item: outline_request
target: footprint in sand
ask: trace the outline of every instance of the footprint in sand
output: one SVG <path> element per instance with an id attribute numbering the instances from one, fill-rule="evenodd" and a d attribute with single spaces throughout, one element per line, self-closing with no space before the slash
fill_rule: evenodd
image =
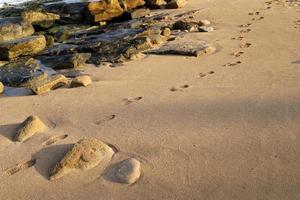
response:
<path id="1" fill-rule="evenodd" d="M 247 33 L 251 32 L 251 29 L 249 27 L 248 29 L 244 29 L 239 32 L 241 33 Z"/>
<path id="2" fill-rule="evenodd" d="M 238 65 L 242 63 L 241 61 L 235 61 L 237 62 L 232 62 L 224 64 L 223 67 L 229 67 Z"/>
<path id="3" fill-rule="evenodd" d="M 108 121 L 110 121 L 116 118 L 116 115 L 112 114 L 114 115 L 109 115 L 104 117 L 96 122 L 95 123 L 96 125 L 100 125 Z"/>
<path id="4" fill-rule="evenodd" d="M 246 28 L 251 26 L 252 24 L 253 23 L 250 23 L 246 24 L 238 25 L 238 27 L 242 28 Z"/>
<path id="5" fill-rule="evenodd" d="M 128 105 L 134 102 L 135 102 L 139 101 L 143 99 L 143 97 L 133 97 L 135 98 L 129 97 L 131 98 L 126 98 L 122 100 L 122 104 L 124 105 Z"/>
<path id="6" fill-rule="evenodd" d="M 190 86 L 186 84 L 187 85 L 182 85 L 178 87 L 174 87 L 170 88 L 170 90 L 171 92 L 182 91 L 185 89 L 189 88 Z"/>
<path id="7" fill-rule="evenodd" d="M 232 56 L 237 57 L 239 57 L 243 55 L 245 53 L 243 51 L 239 51 L 239 52 L 232 53 Z"/>
<path id="8" fill-rule="evenodd" d="M 210 71 L 207 73 L 200 73 L 195 77 L 199 79 L 202 78 L 206 77 L 207 75 L 211 75 L 215 73 L 214 71 Z"/>
<path id="9" fill-rule="evenodd" d="M 33 159 L 22 163 L 20 163 L 13 167 L 6 169 L 4 173 L 9 176 L 13 175 L 21 171 L 31 167 L 35 165 L 36 163 L 36 159 Z"/>
<path id="10" fill-rule="evenodd" d="M 232 37 L 231 40 L 239 40 L 240 41 L 244 39 L 244 37 L 243 36 L 240 36 L 236 37 Z"/>
<path id="11" fill-rule="evenodd" d="M 240 47 L 241 48 L 248 48 L 253 44 L 249 43 L 243 43 L 245 44 L 241 44 Z"/>
<path id="12" fill-rule="evenodd" d="M 53 144 L 61 140 L 63 140 L 67 138 L 68 136 L 68 134 L 63 134 L 65 135 L 60 135 L 54 136 L 50 138 L 43 143 L 43 145 L 48 146 Z"/>
<path id="13" fill-rule="evenodd" d="M 256 12 L 250 12 L 247 14 L 252 16 L 255 15 L 260 15 L 260 12 L 258 11 Z"/>

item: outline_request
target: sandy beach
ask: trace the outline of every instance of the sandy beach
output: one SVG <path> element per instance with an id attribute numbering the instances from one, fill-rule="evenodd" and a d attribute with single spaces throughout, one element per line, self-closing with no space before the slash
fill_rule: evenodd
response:
<path id="1" fill-rule="evenodd" d="M 0 199 L 7 200 L 127 200 L 175 199 L 182 200 L 231 200 L 235 199 L 252 200 L 300 200 L 300 78 L 300 8 L 296 2 L 250 0 L 189 0 L 187 6 L 179 11 L 200 9 L 197 18 L 211 21 L 215 30 L 207 33 L 191 33 L 186 36 L 190 40 L 204 40 L 216 46 L 217 50 L 214 54 L 197 57 L 154 55 L 148 55 L 143 59 L 135 60 L 114 68 L 103 66 L 99 68 L 88 66 L 84 72 L 92 77 L 93 83 L 89 87 L 71 88 L 62 88 L 43 95 L 0 97 Z M 114 147 L 116 152 L 109 163 L 85 171 L 79 170 L 56 180 L 49 180 L 49 171 L 75 143 L 81 139 L 90 137 L 97 138 Z M 135 158 L 141 162 L 141 176 L 137 182 L 131 185 L 112 182 L 105 175 L 111 166 L 127 158 Z M 38 115 L 50 129 L 22 143 L 13 141 L 16 129 L 29 115 Z M 20 170 L 16 173 L 6 173 L 15 166 L 19 166 Z M 26 162 L 34 159 L 33 165 L 26 168 Z"/>

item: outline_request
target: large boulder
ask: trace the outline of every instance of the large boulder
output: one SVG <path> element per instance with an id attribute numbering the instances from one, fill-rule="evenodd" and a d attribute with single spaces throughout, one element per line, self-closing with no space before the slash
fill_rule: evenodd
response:
<path id="1" fill-rule="evenodd" d="M 46 40 L 44 36 L 42 35 L 38 35 L 40 36 L 31 36 L 6 42 L 0 44 L 0 59 L 6 60 L 10 60 L 17 57 L 21 56 L 30 55 L 34 55 L 42 51 L 46 46 Z"/>
<path id="2" fill-rule="evenodd" d="M 118 17 L 122 15 L 124 11 L 121 6 L 118 0 L 100 0 L 102 1 L 94 2 L 90 2 L 87 7 L 88 12 L 88 16 L 91 20 L 93 22 L 100 22 L 112 20 L 114 18 Z"/>
<path id="3" fill-rule="evenodd" d="M 0 43 L 6 42 L 12 40 L 21 38 L 29 36 L 33 34 L 34 33 L 34 29 L 32 25 L 28 22 L 19 17 L 11 17 L 9 18 L 5 18 L 1 19 L 0 17 Z"/>
<path id="4" fill-rule="evenodd" d="M 24 20 L 32 24 L 32 25 L 44 28 L 49 28 L 54 25 L 55 20 L 59 20 L 60 18 L 60 16 L 56 14 L 52 13 L 36 11 L 24 11 L 21 15 Z"/>
<path id="5" fill-rule="evenodd" d="M 137 8 L 138 7 L 145 5 L 145 1 L 143 0 L 119 0 L 121 5 L 125 11 Z"/>

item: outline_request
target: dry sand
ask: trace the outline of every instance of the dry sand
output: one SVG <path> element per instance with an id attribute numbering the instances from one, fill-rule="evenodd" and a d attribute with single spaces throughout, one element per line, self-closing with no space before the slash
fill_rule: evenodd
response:
<path id="1" fill-rule="evenodd" d="M 291 7 L 284 3 L 267 5 L 261 0 L 190 0 L 186 10 L 201 8 L 200 18 L 212 21 L 216 31 L 189 35 L 191 39 L 203 39 L 217 44 L 220 50 L 214 55 L 197 58 L 188 58 L 177 56 L 151 56 L 142 60 L 131 62 L 122 67 L 115 68 L 103 67 L 99 69 L 90 67 L 87 72 L 92 75 L 94 83 L 86 88 L 60 89 L 41 96 L 29 96 L 0 98 L 0 200 L 60 200 L 161 199 L 199 199 L 207 200 L 216 199 L 271 200 L 300 199 L 300 52 L 300 27 L 295 21 L 300 20 L 299 7 Z M 141 161 L 142 176 L 138 182 L 130 186 L 109 181 L 105 177 L 105 170 L 102 165 L 87 171 L 81 171 L 69 174 L 60 179 L 49 181 L 49 171 L 72 145 L 84 137 L 95 137 L 116 147 L 120 151 L 112 158 L 111 165 L 131 157 Z M 39 115 L 51 129 L 35 136 L 24 143 L 16 143 L 12 141 L 17 125 L 30 115 Z M 249 23 L 253 25 L 243 28 L 237 26 Z M 232 39 L 240 36 L 244 37 L 241 41 Z M 259 12 L 259 15 L 249 15 L 250 12 Z M 235 67 L 226 63 L 238 63 Z M 17 169 L 6 170 L 17 165 Z M 239 57 L 231 56 L 235 52 Z"/>

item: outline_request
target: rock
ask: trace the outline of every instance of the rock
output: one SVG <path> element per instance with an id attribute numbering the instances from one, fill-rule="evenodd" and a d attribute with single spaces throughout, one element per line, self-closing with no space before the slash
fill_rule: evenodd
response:
<path id="1" fill-rule="evenodd" d="M 48 74 L 46 73 L 42 73 L 42 74 L 34 76 L 30 78 L 25 82 L 20 85 L 20 87 L 28 88 L 32 88 L 33 87 L 35 83 L 43 81 L 48 78 Z"/>
<path id="2" fill-rule="evenodd" d="M 176 21 L 173 25 L 172 29 L 175 30 L 179 30 L 183 31 L 194 32 L 198 31 L 199 27 L 199 22 L 188 20 L 178 20 L 180 21 Z"/>
<path id="3" fill-rule="evenodd" d="M 34 55 L 42 51 L 46 46 L 46 41 L 45 36 L 42 35 L 38 36 L 31 36 L 6 42 L 0 44 L 0 59 L 7 60 L 8 60 L 21 56 L 30 55 Z"/>
<path id="4" fill-rule="evenodd" d="M 44 28 L 49 28 L 53 25 L 55 21 L 60 19 L 60 16 L 56 14 L 52 13 L 36 11 L 23 11 L 21 15 L 24 20 L 30 23 L 35 26 L 38 26 Z"/>
<path id="5" fill-rule="evenodd" d="M 185 6 L 186 6 L 187 2 L 186 0 L 170 0 L 172 1 L 168 1 L 166 6 L 165 7 L 165 8 L 170 9 L 176 9 L 181 8 Z"/>
<path id="6" fill-rule="evenodd" d="M 81 86 L 87 87 L 87 86 L 92 84 L 92 81 L 90 76 L 84 75 L 83 76 L 79 76 L 73 79 L 71 83 L 71 87 L 73 88 L 78 87 L 83 87 Z"/>
<path id="7" fill-rule="evenodd" d="M 207 26 L 211 25 L 211 22 L 208 20 L 200 20 L 201 27 L 202 26 Z"/>
<path id="8" fill-rule="evenodd" d="M 24 59 L 26 58 L 17 61 L 11 62 L 10 62 L 1 67 L 0 68 L 0 82 L 8 86 L 17 87 L 36 76 L 43 74 L 43 70 L 41 69 L 41 65 L 39 61 L 34 59 Z"/>
<path id="9" fill-rule="evenodd" d="M 145 1 L 143 0 L 119 0 L 120 4 L 124 10 L 125 11 L 137 8 L 137 7 L 141 7 L 141 6 L 145 5 Z"/>
<path id="10" fill-rule="evenodd" d="M 167 27 L 165 27 L 164 29 L 163 27 L 162 34 L 164 36 L 169 37 L 172 33 L 171 29 Z"/>
<path id="11" fill-rule="evenodd" d="M 37 57 L 45 66 L 56 70 L 65 69 L 73 69 L 82 68 L 86 65 L 86 61 L 91 57 L 91 54 L 89 53 L 75 53 L 73 54 L 62 55 L 52 56 L 41 56 Z"/>
<path id="12" fill-rule="evenodd" d="M 30 116 L 21 124 L 17 131 L 17 133 L 15 137 L 15 141 L 23 142 L 36 134 L 41 132 L 47 129 L 47 127 L 41 120 L 38 116 Z"/>
<path id="13" fill-rule="evenodd" d="M 110 180 L 121 183 L 128 184 L 132 184 L 134 183 L 140 178 L 141 174 L 141 163 L 137 160 L 133 158 L 129 158 L 119 163 L 112 168 L 110 172 L 108 172 Z"/>
<path id="14" fill-rule="evenodd" d="M 78 169 L 85 170 L 91 169 L 95 167 L 100 164 L 104 164 L 110 161 L 114 153 L 113 149 L 103 142 L 97 139 L 92 138 L 88 139 L 83 139 L 76 143 L 70 151 L 63 157 L 61 161 L 59 161 L 51 172 L 50 176 L 50 180 L 58 179 L 67 174 L 73 171 Z"/>
<path id="15" fill-rule="evenodd" d="M 128 17 L 125 16 L 124 18 L 128 18 L 128 20 L 135 19 L 137 19 L 145 17 L 150 16 L 150 10 L 146 8 L 142 8 L 140 9 L 136 9 L 131 11 L 126 14 L 130 16 Z"/>
<path id="16" fill-rule="evenodd" d="M 0 82 L 0 94 L 2 94 L 4 90 L 4 86 L 2 82 Z"/>
<path id="17" fill-rule="evenodd" d="M 205 41 L 193 40 L 178 39 L 167 43 L 161 47 L 157 49 L 148 51 L 148 53 L 159 54 L 167 55 L 170 54 L 189 56 L 193 56 L 197 57 L 203 55 L 214 53 L 217 49 L 215 47 L 208 44 Z"/>
<path id="18" fill-rule="evenodd" d="M 34 94 L 40 95 L 46 93 L 50 91 L 66 85 L 68 84 L 68 80 L 65 76 L 58 74 L 59 75 L 54 75 L 45 79 L 41 80 L 37 80 L 36 82 L 32 83 L 32 85 L 30 89 L 32 90 Z"/>
<path id="19" fill-rule="evenodd" d="M 11 17 L 9 18 L 5 18 L 1 19 L 0 17 L 0 43 L 25 37 L 32 35 L 34 33 L 34 29 L 32 25 L 30 23 L 23 20 L 19 17 Z"/>
<path id="20" fill-rule="evenodd" d="M 160 45 L 166 42 L 167 40 L 168 39 L 164 36 L 162 35 L 153 35 L 148 37 L 150 38 L 152 44 L 155 45 Z"/>
<path id="21" fill-rule="evenodd" d="M 164 8 L 165 5 L 167 4 L 165 0 L 146 0 L 146 6 L 149 8 L 153 9 L 157 9 Z"/>
<path id="22" fill-rule="evenodd" d="M 89 13 L 88 14 L 88 18 L 91 19 L 92 22 L 96 22 L 107 21 L 112 20 L 112 19 L 120 16 L 123 14 L 123 10 L 118 0 L 101 0 L 97 2 L 90 2 L 87 7 Z"/>
<path id="23" fill-rule="evenodd" d="M 214 28 L 212 27 L 205 26 L 201 26 L 198 28 L 199 32 L 210 32 L 214 31 Z"/>

